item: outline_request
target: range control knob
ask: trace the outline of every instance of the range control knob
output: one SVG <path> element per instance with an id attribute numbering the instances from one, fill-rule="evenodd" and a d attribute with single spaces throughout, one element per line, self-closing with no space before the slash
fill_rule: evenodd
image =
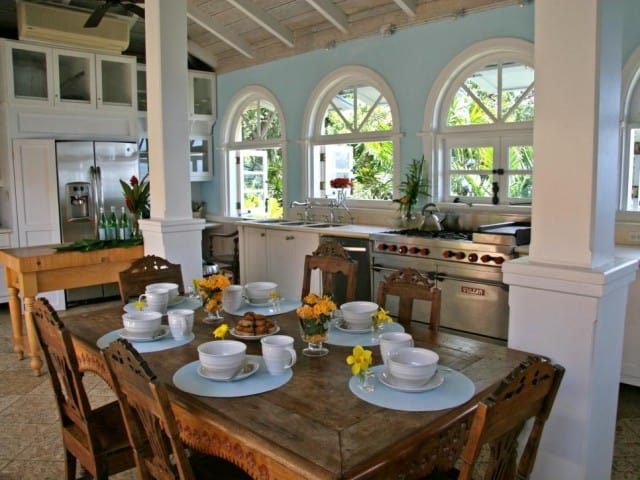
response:
<path id="1" fill-rule="evenodd" d="M 486 263 L 491 261 L 492 259 L 493 261 L 493 257 L 492 257 L 488 255 L 484 255 L 480 258 L 481 262 Z"/>
<path id="2" fill-rule="evenodd" d="M 409 248 L 409 253 L 413 254 L 417 254 L 419 251 L 419 249 L 417 247 L 413 246 Z"/>
<path id="3" fill-rule="evenodd" d="M 494 261 L 497 265 L 501 265 L 504 261 L 504 258 L 502 257 L 496 257 L 495 256 Z"/>
<path id="4" fill-rule="evenodd" d="M 406 254 L 408 250 L 408 247 L 404 245 L 399 247 L 399 253 L 404 254 Z"/>
<path id="5" fill-rule="evenodd" d="M 392 244 L 388 246 L 388 250 L 391 252 L 395 252 L 397 250 L 397 246 L 393 244 Z"/>
<path id="6" fill-rule="evenodd" d="M 381 243 L 377 245 L 377 249 L 381 251 L 387 250 L 388 247 L 387 244 Z"/>
<path id="7" fill-rule="evenodd" d="M 448 251 L 444 251 L 442 255 L 445 258 L 449 258 L 453 256 L 454 256 L 454 252 L 447 250 Z"/>
<path id="8" fill-rule="evenodd" d="M 430 251 L 427 247 L 420 249 L 420 255 L 426 256 L 429 255 Z"/>
<path id="9" fill-rule="evenodd" d="M 477 262 L 478 260 L 478 255 L 475 253 L 470 253 L 468 256 L 469 263 L 470 262 Z"/>
<path id="10" fill-rule="evenodd" d="M 489 255 L 484 255 L 481 257 L 481 261 L 485 263 L 492 261 L 497 265 L 502 265 L 500 264 L 504 263 L 504 258 L 499 256 L 495 257 L 493 257 Z"/>
<path id="11" fill-rule="evenodd" d="M 460 251 L 461 252 L 456 252 L 454 256 L 455 256 L 456 259 L 461 260 L 465 258 L 466 254 L 464 252 Z"/>

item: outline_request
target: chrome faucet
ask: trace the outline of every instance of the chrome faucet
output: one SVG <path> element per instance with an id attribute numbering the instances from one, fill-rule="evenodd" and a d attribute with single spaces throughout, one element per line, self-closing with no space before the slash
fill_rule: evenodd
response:
<path id="1" fill-rule="evenodd" d="M 305 221 L 309 221 L 311 220 L 311 216 L 310 212 L 312 208 L 311 202 L 310 201 L 308 197 L 304 202 L 296 201 L 291 201 L 290 206 L 290 207 L 299 206 L 305 207 L 304 208 L 304 213 L 302 213 L 302 219 Z"/>

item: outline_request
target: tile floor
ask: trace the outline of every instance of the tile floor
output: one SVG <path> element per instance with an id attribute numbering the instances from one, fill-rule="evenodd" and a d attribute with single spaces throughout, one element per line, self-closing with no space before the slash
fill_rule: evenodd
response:
<path id="1" fill-rule="evenodd" d="M 55 404 L 47 374 L 36 378 L 29 369 L 28 360 L 18 361 L 12 349 L 10 321 L 6 304 L 0 306 L 0 480 L 58 480 L 64 478 L 64 467 L 63 454 Z M 637 480 L 640 476 L 640 388 L 621 385 L 612 476 L 610 480 Z M 85 379 L 92 404 L 98 405 L 113 398 L 108 386 L 97 377 L 92 375 Z M 134 470 L 111 477 L 118 480 L 136 479 Z M 77 312 L 79 308 L 92 307 L 76 307 L 69 312 Z"/>

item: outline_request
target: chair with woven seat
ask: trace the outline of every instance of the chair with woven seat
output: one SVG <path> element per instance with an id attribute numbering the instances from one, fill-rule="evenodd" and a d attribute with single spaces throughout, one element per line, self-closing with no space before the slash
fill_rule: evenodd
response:
<path id="1" fill-rule="evenodd" d="M 489 445 L 489 457 L 482 477 L 487 480 L 509 480 L 514 479 L 525 480 L 530 478 L 545 423 L 549 416 L 565 371 L 563 367 L 538 356 L 531 356 L 502 381 L 498 388 L 486 399 L 481 401 L 475 409 L 466 441 L 460 459 L 462 468 L 437 473 L 427 476 L 425 480 L 441 480 L 448 479 L 471 480 L 481 449 L 485 445 Z M 519 459 L 518 458 L 518 439 L 529 419 L 535 419 Z M 455 426 L 460 419 L 453 419 L 450 424 Z"/>
<path id="2" fill-rule="evenodd" d="M 441 303 L 441 290 L 431 281 L 416 270 L 411 268 L 404 268 L 393 272 L 385 277 L 378 285 L 376 303 L 382 308 L 386 307 L 388 300 L 387 296 L 398 296 L 398 320 L 409 333 L 412 329 L 411 325 L 414 300 L 421 300 L 430 302 L 429 328 L 431 332 L 435 333 L 439 330 Z"/>
<path id="3" fill-rule="evenodd" d="M 166 387 L 159 381 L 146 362 L 132 345 L 126 339 L 117 339 L 102 351 L 121 409 L 130 441 L 134 449 L 136 464 L 140 478 L 165 480 L 174 479 L 187 480 L 199 478 L 233 479 L 241 480 L 250 478 L 245 472 L 231 463 L 221 458 L 187 451 L 179 437 L 179 430 L 175 419 Z"/>
<path id="4" fill-rule="evenodd" d="M 178 284 L 179 294 L 184 294 L 184 287 L 182 273 L 180 265 L 174 264 L 163 258 L 153 255 L 147 255 L 132 262 L 130 266 L 126 270 L 119 272 L 119 287 L 121 299 L 124 305 L 128 302 L 131 297 L 137 297 L 145 292 L 146 285 L 153 283 L 169 282 Z"/>
<path id="5" fill-rule="evenodd" d="M 67 480 L 75 479 L 77 462 L 96 479 L 106 480 L 109 476 L 135 467 L 133 452 L 129 442 L 118 402 L 114 401 L 98 408 L 92 408 L 83 384 L 83 373 L 80 372 L 71 334 L 60 320 L 56 312 L 45 298 L 39 298 L 34 301 L 32 313 L 34 324 L 50 375 L 62 429 L 62 439 L 65 452 L 65 467 Z"/>
<path id="6" fill-rule="evenodd" d="M 339 274 L 346 276 L 346 285 L 345 302 L 354 301 L 356 296 L 356 284 L 358 269 L 358 262 L 352 259 L 342 246 L 338 242 L 329 241 L 321 243 L 314 252 L 305 256 L 303 283 L 301 294 L 302 299 L 310 293 L 312 272 L 317 268 L 321 274 L 321 283 L 322 295 L 334 293 L 335 281 Z"/>

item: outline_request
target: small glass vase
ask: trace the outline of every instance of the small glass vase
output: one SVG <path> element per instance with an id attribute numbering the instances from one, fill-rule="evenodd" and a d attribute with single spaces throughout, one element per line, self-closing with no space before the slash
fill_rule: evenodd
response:
<path id="1" fill-rule="evenodd" d="M 312 319 L 299 319 L 301 338 L 308 343 L 307 347 L 302 351 L 303 355 L 310 357 L 320 357 L 328 354 L 328 350 L 323 344 L 328 335 L 329 323 L 329 318 L 319 318 L 321 319 L 314 318 Z"/>
<path id="2" fill-rule="evenodd" d="M 203 319 L 203 323 L 212 325 L 216 325 L 221 323 L 224 318 L 220 313 L 222 309 L 218 309 L 216 310 L 207 310 L 207 316 Z"/>
<path id="3" fill-rule="evenodd" d="M 212 299 L 203 298 L 203 308 L 207 311 L 207 316 L 203 320 L 204 323 L 212 325 L 216 325 L 222 322 L 223 318 L 221 314 L 223 306 L 222 301 L 222 292 L 218 292 L 220 293 L 216 293 Z"/>
<path id="4" fill-rule="evenodd" d="M 375 389 L 375 376 L 374 372 L 369 369 L 366 370 L 358 375 L 358 387 L 362 390 L 366 392 L 373 392 Z"/>

